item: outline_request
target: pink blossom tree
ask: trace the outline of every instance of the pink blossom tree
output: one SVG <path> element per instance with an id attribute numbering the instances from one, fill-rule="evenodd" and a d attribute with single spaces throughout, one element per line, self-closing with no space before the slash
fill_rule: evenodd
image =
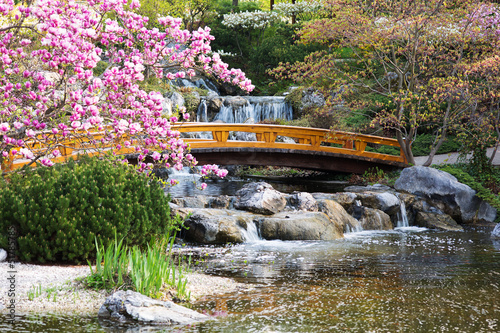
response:
<path id="1" fill-rule="evenodd" d="M 144 79 L 145 66 L 159 78 L 173 79 L 196 75 L 200 71 L 225 82 L 230 82 L 249 92 L 254 88 L 241 70 L 229 68 L 210 47 L 211 36 L 209 27 L 191 32 L 181 29 L 181 19 L 169 17 L 157 18 L 164 30 L 146 28 L 147 18 L 132 12 L 140 6 L 138 0 L 132 0 L 128 6 L 128 0 L 89 0 L 85 1 L 63 0 L 24 0 L 15 5 L 13 0 L 0 0 L 0 158 L 4 162 L 13 155 L 19 154 L 35 163 L 51 167 L 51 158 L 59 156 L 69 140 L 80 141 L 97 150 L 114 142 L 114 148 L 130 147 L 139 154 L 139 171 L 147 171 L 153 167 L 153 163 L 146 163 L 146 155 L 156 164 L 179 169 L 184 165 L 195 166 L 197 161 L 189 152 L 189 147 L 180 139 L 179 132 L 172 129 L 173 123 L 179 120 L 175 117 L 166 118 L 162 113 L 163 96 L 156 92 L 147 93 L 137 84 Z M 101 75 L 96 76 L 93 70 L 102 59 L 110 65 Z M 226 173 L 212 165 L 202 170 L 222 176 Z"/>

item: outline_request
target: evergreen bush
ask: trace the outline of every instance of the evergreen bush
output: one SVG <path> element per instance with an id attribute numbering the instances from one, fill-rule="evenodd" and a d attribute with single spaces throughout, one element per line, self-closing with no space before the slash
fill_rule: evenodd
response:
<path id="1" fill-rule="evenodd" d="M 40 168 L 15 175 L 8 181 L 0 180 L 0 230 L 8 230 L 12 225 L 17 233 L 17 253 L 19 260 L 29 262 L 83 262 L 94 257 L 96 252 L 95 243 L 96 237 L 106 245 L 116 237 L 124 238 L 124 245 L 136 245 L 144 248 L 154 235 L 168 233 L 174 226 L 171 222 L 168 201 L 160 184 L 152 181 L 146 175 L 138 173 L 129 166 L 103 160 L 86 158 L 77 163 L 72 161 L 67 164 L 46 168 Z M 8 242 L 7 235 L 3 232 L 0 236 L 0 248 L 7 248 Z"/>

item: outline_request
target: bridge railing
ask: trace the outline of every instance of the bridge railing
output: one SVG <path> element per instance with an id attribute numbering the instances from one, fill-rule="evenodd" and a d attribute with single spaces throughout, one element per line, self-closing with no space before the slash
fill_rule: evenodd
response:
<path id="1" fill-rule="evenodd" d="M 346 155 L 361 156 L 375 160 L 408 164 L 397 140 L 369 135 L 327 130 L 323 129 L 275 125 L 253 124 L 186 123 L 185 123 L 173 125 L 173 129 L 183 133 L 209 132 L 213 137 L 208 139 L 187 137 L 182 139 L 193 149 L 202 148 L 243 148 L 248 147 L 261 148 L 319 151 Z M 130 138 L 123 135 L 119 140 L 107 141 L 101 141 L 106 135 L 106 131 L 95 131 L 88 134 L 81 132 L 69 139 L 50 133 L 38 133 L 39 137 L 25 143 L 34 153 L 40 155 L 51 146 L 57 145 L 61 154 L 57 157 L 49 156 L 52 161 L 56 163 L 65 161 L 69 158 L 77 159 L 80 153 L 91 156 L 101 154 L 112 149 L 115 154 L 128 154 L 136 152 L 134 147 L 123 147 L 119 149 L 115 148 L 117 143 L 121 143 Z M 3 171 L 10 171 L 32 162 L 22 158 L 20 154 L 14 155 L 10 154 L 1 165 Z M 368 144 L 384 145 L 400 148 L 400 156 L 365 151 Z M 229 140 L 231 132 L 241 132 L 254 133 L 257 141 Z M 291 138 L 294 143 L 277 140 L 279 136 Z M 18 151 L 21 147 L 12 147 Z M 45 136 L 44 140 L 38 140 Z"/>
<path id="2" fill-rule="evenodd" d="M 185 142 L 189 142 L 191 148 L 236 147 L 249 147 L 306 150 L 319 151 L 365 157 L 385 161 L 389 161 L 407 164 L 404 153 L 396 139 L 387 138 L 369 135 L 323 129 L 290 126 L 255 124 L 234 124 L 200 123 L 185 123 L 175 128 L 182 133 L 203 132 L 212 132 L 212 139 L 183 138 Z M 399 156 L 366 151 L 368 144 L 384 145 L 399 148 Z M 231 132 L 240 132 L 255 133 L 257 141 L 251 141 L 229 140 Z M 296 143 L 277 141 L 278 136 L 292 138 Z"/>

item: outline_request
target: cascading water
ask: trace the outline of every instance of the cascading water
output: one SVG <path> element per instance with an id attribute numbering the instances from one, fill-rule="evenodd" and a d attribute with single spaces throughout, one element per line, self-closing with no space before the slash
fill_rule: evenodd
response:
<path id="1" fill-rule="evenodd" d="M 207 104 L 205 99 L 201 100 L 201 101 L 197 111 L 197 117 L 196 121 L 199 122 L 208 122 L 208 118 L 207 111 L 208 109 Z"/>
<path id="2" fill-rule="evenodd" d="M 397 228 L 402 228 L 409 227 L 408 217 L 404 200 L 401 200 L 398 196 L 398 198 L 400 202 L 400 211 L 398 214 Z"/>
<path id="3" fill-rule="evenodd" d="M 246 101 L 245 105 L 240 105 L 228 103 L 224 103 L 217 114 L 212 121 L 221 121 L 225 123 L 243 123 L 251 118 L 255 123 L 268 119 L 280 119 L 291 120 L 293 116 L 293 111 L 291 105 L 285 101 L 285 97 L 243 97 Z M 204 99 L 197 110 L 197 121 L 209 121 L 207 114 L 207 105 Z"/>
<path id="4" fill-rule="evenodd" d="M 261 240 L 263 239 L 259 236 L 257 228 L 254 222 L 250 220 L 247 224 L 246 229 L 242 227 L 240 229 L 242 235 L 246 243 L 251 243 L 256 242 Z"/>

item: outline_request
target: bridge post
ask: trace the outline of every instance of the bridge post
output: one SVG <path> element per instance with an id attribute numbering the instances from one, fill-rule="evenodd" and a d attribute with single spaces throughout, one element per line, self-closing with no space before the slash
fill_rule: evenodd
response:
<path id="1" fill-rule="evenodd" d="M 213 138 L 218 142 L 227 142 L 229 134 L 229 132 L 227 131 L 212 131 Z"/>
<path id="2" fill-rule="evenodd" d="M 355 146 L 355 149 L 358 151 L 364 151 L 366 149 L 367 143 L 368 142 L 360 141 L 356 141 L 354 142 Z"/>

